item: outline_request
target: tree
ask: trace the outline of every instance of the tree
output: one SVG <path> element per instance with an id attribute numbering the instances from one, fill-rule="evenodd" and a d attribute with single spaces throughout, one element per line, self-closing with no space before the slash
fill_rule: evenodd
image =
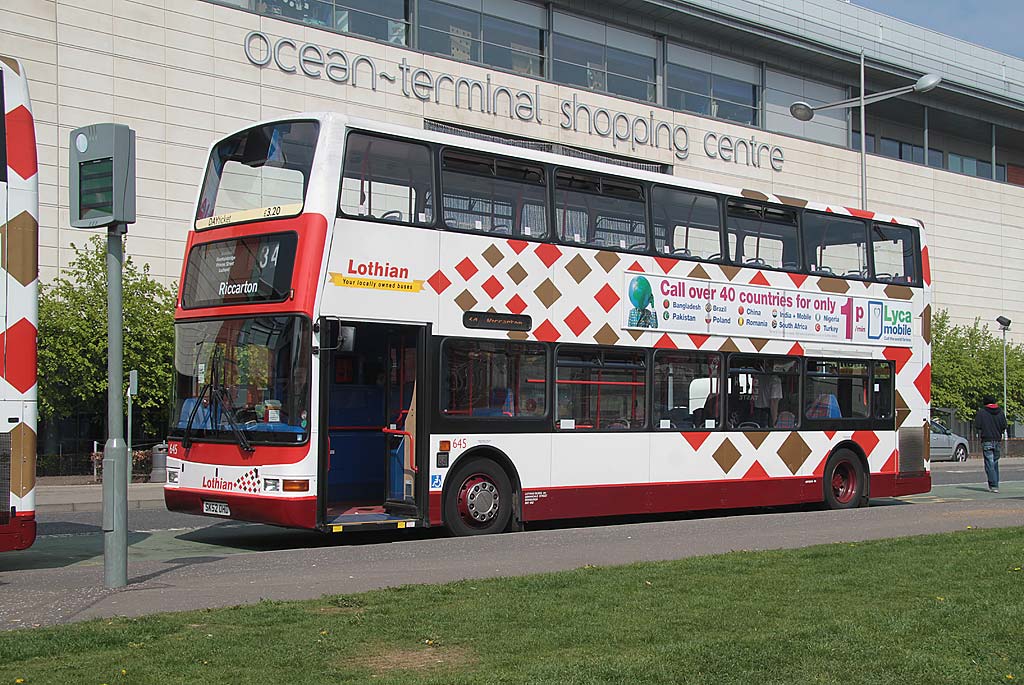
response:
<path id="1" fill-rule="evenodd" d="M 950 322 L 947 310 L 941 310 L 932 316 L 932 405 L 938 407 L 951 407 L 964 419 L 971 418 L 985 395 L 990 393 L 1002 404 L 1003 390 L 1003 343 L 1001 334 L 997 335 L 976 319 L 972 325 L 953 326 Z M 1016 417 L 1024 415 L 1024 346 L 1007 341 L 1006 349 L 1007 371 L 1007 417 Z"/>
<path id="2" fill-rule="evenodd" d="M 95 235 L 82 250 L 71 244 L 77 253 L 61 276 L 40 288 L 38 361 L 39 365 L 39 411 L 44 419 L 61 419 L 83 411 L 96 412 L 101 426 L 105 415 L 107 386 L 107 336 L 106 241 Z M 175 292 L 151 278 L 147 264 L 140 271 L 128 256 L 123 269 L 124 360 L 126 389 L 129 369 L 139 370 L 139 395 L 133 400 L 145 434 L 158 437 L 166 431 L 172 381 L 174 344 L 173 317 L 176 298 Z"/>

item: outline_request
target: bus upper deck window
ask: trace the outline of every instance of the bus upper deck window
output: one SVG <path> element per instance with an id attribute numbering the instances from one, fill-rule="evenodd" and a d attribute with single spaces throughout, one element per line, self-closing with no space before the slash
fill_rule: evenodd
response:
<path id="1" fill-rule="evenodd" d="M 547 199 L 545 170 L 542 166 L 461 150 L 450 149 L 444 152 L 442 162 L 443 216 L 444 224 L 450 228 L 503 235 L 539 238 L 547 235 Z"/>
<path id="2" fill-rule="evenodd" d="M 872 232 L 872 248 L 874 260 L 875 278 L 881 281 L 914 285 L 919 283 L 919 254 L 916 245 L 914 228 L 891 224 L 881 224 L 875 223 Z"/>
<path id="3" fill-rule="evenodd" d="M 406 141 L 354 132 L 347 136 L 339 207 L 342 214 L 349 217 L 368 218 L 404 224 L 427 224 L 433 222 L 433 167 L 430 149 L 424 145 Z"/>

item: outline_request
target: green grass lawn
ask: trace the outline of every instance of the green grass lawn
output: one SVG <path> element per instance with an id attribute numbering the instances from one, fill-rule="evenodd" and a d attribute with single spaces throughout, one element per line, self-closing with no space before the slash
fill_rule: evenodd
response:
<path id="1" fill-rule="evenodd" d="M 1024 527 L 768 552 L 752 552 L 612 568 L 592 568 L 521 578 L 458 582 L 441 586 L 415 586 L 301 602 L 265 602 L 252 606 L 90 622 L 55 628 L 0 633 L 0 683 L 176 683 L 538 683 L 881 683 L 1024 683 Z"/>

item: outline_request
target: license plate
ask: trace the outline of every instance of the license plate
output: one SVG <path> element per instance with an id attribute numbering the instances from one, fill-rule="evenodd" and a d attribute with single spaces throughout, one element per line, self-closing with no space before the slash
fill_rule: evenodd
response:
<path id="1" fill-rule="evenodd" d="M 230 509 L 228 504 L 221 502 L 203 501 L 203 512 L 206 514 L 210 514 L 226 516 L 230 516 Z"/>

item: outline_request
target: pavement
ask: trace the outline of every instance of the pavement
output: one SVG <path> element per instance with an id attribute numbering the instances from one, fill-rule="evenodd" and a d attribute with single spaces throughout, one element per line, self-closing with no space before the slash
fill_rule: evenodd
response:
<path id="1" fill-rule="evenodd" d="M 103 488 L 101 484 L 47 485 L 39 483 L 36 489 L 36 511 L 41 513 L 60 512 L 89 512 L 102 511 Z M 164 509 L 163 483 L 132 483 L 128 488 L 128 509 Z"/>

